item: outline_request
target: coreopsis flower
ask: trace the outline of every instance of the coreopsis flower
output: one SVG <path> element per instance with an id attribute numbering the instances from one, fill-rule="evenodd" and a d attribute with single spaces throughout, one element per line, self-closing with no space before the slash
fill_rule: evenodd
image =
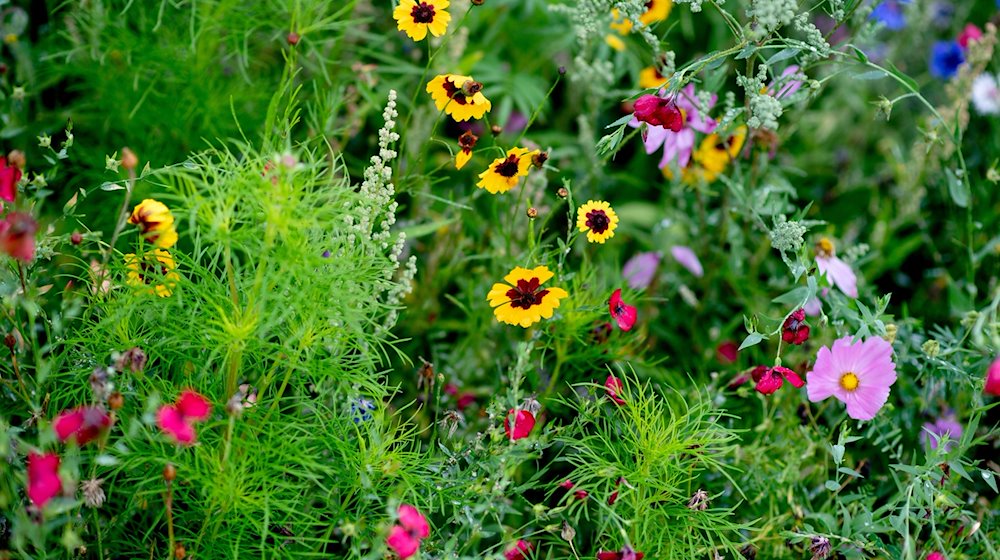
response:
<path id="1" fill-rule="evenodd" d="M 662 127 L 673 132 L 679 132 L 683 125 L 683 115 L 675 102 L 671 99 L 667 99 L 654 95 L 647 94 L 639 97 L 634 104 L 634 115 L 637 120 L 652 126 Z"/>
<path id="2" fill-rule="evenodd" d="M 535 416 L 527 410 L 520 409 L 511 409 L 506 416 L 504 420 L 504 429 L 508 438 L 513 441 L 527 437 L 533 429 L 536 423 Z"/>
<path id="3" fill-rule="evenodd" d="M 619 218 L 608 202 L 590 200 L 585 204 L 581 205 L 577 212 L 577 227 L 579 231 L 585 232 L 589 242 L 603 244 L 613 236 L 619 222 Z"/>
<path id="4" fill-rule="evenodd" d="M 644 557 L 644 553 L 635 551 L 632 547 L 626 545 L 619 551 L 607 551 L 599 550 L 597 554 L 597 560 L 642 560 Z"/>
<path id="5" fill-rule="evenodd" d="M 664 169 L 674 160 L 680 168 L 687 167 L 695 145 L 695 131 L 710 134 L 716 129 L 717 124 L 715 120 L 707 116 L 707 112 L 716 104 L 717 97 L 714 93 L 708 98 L 706 104 L 702 104 L 693 85 L 689 84 L 671 99 L 681 114 L 680 128 L 676 131 L 664 126 L 647 125 L 642 133 L 642 137 L 646 153 L 651 154 L 663 147 L 663 155 L 657 167 Z M 639 127 L 641 123 L 637 117 L 628 123 L 633 128 Z"/>
<path id="6" fill-rule="evenodd" d="M 33 260 L 35 252 L 35 235 L 39 226 L 31 215 L 21 212 L 10 212 L 5 219 L 0 220 L 0 250 L 14 258 L 26 263 Z"/>
<path id="7" fill-rule="evenodd" d="M 482 92 L 482 84 L 473 80 L 472 77 L 452 74 L 443 74 L 435 77 L 426 85 L 426 91 L 430 94 L 438 110 L 443 111 L 457 121 L 465 121 L 472 118 L 479 119 L 491 109 L 491 103 Z"/>
<path id="8" fill-rule="evenodd" d="M 27 456 L 27 495 L 30 501 L 39 508 L 43 508 L 51 499 L 61 494 L 63 490 L 62 483 L 58 473 L 60 462 L 59 456 L 53 453 L 41 454 L 31 451 Z"/>
<path id="9" fill-rule="evenodd" d="M 616 50 L 621 51 L 625 48 L 624 43 L 619 36 L 627 36 L 632 30 L 634 26 L 633 22 L 623 16 L 617 8 L 613 8 L 611 12 L 612 20 L 609 26 L 616 34 L 609 34 L 605 37 L 607 44 Z M 638 20 L 643 24 L 648 26 L 666 19 L 669 15 L 672 6 L 673 0 L 648 0 L 645 4 L 646 9 Z"/>
<path id="10" fill-rule="evenodd" d="M 111 425 L 111 418 L 101 406 L 82 406 L 75 409 L 64 411 L 54 420 L 53 427 L 59 440 L 64 443 L 73 438 L 80 447 L 95 439 L 106 429 Z"/>
<path id="11" fill-rule="evenodd" d="M 438 37 L 446 32 L 451 16 L 447 10 L 450 4 L 449 0 L 400 0 L 399 5 L 393 10 L 393 16 L 397 24 L 398 30 L 405 32 L 413 41 L 420 41 L 424 39 L 429 31 L 433 36 Z"/>
<path id="12" fill-rule="evenodd" d="M 961 438 L 964 429 L 952 412 L 941 417 L 937 418 L 934 422 L 924 423 L 922 429 L 921 438 L 925 445 L 929 446 L 932 450 L 937 448 L 940 441 L 945 439 L 949 440 L 945 445 L 945 451 L 950 451 L 954 446 L 956 441 Z"/>
<path id="13" fill-rule="evenodd" d="M 803 307 L 796 310 L 785 319 L 782 328 L 782 340 L 786 343 L 796 345 L 801 345 L 809 338 L 810 332 L 810 328 L 805 321 L 805 317 L 806 313 Z"/>
<path id="14" fill-rule="evenodd" d="M 944 79 L 949 79 L 957 73 L 958 69 L 965 61 L 965 56 L 962 48 L 957 41 L 937 41 L 932 45 L 929 66 L 931 75 L 937 78 Z"/>
<path id="15" fill-rule="evenodd" d="M 514 188 L 522 177 L 527 175 L 532 164 L 532 156 L 538 151 L 532 151 L 525 148 L 519 148 L 515 147 L 507 151 L 505 157 L 497 158 L 490 164 L 486 170 L 479 174 L 480 181 L 477 183 L 477 187 L 485 189 L 492 194 L 504 193 Z"/>
<path id="16" fill-rule="evenodd" d="M 472 150 L 475 146 L 479 138 L 470 131 L 466 131 L 458 137 L 459 148 L 460 148 L 455 157 L 455 163 L 456 169 L 462 169 L 471 158 Z"/>
<path id="17" fill-rule="evenodd" d="M 397 511 L 399 523 L 392 528 L 386 541 L 388 546 L 403 560 L 414 555 L 418 549 L 423 539 L 429 536 L 429 525 L 423 515 L 414 507 L 408 504 L 401 504 Z"/>
<path id="18" fill-rule="evenodd" d="M 545 266 L 539 266 L 532 269 L 516 267 L 503 279 L 508 283 L 495 283 L 488 294 L 488 300 L 498 321 L 512 325 L 517 325 L 526 328 L 542 319 L 552 317 L 555 308 L 559 307 L 561 299 L 568 296 L 566 290 L 556 287 L 542 289 L 541 285 L 552 278 L 554 274 Z"/>
<path id="19" fill-rule="evenodd" d="M 16 165 L 9 165 L 6 157 L 0 156 L 0 199 L 10 202 L 15 200 L 17 192 L 17 185 L 22 176 L 22 170 Z"/>
<path id="20" fill-rule="evenodd" d="M 629 331 L 635 324 L 637 317 L 637 311 L 636 307 L 626 304 L 621 297 L 621 288 L 614 290 L 609 300 L 609 311 L 612 317 L 622 331 Z"/>
<path id="21" fill-rule="evenodd" d="M 636 290 L 643 290 L 648 288 L 652 283 L 657 271 L 661 257 L 659 253 L 655 252 L 645 252 L 636 254 L 626 262 L 622 270 L 622 275 L 631 289 Z"/>
<path id="22" fill-rule="evenodd" d="M 690 247 L 677 245 L 671 247 L 671 254 L 675 260 L 695 276 L 701 278 L 704 274 L 704 270 L 697 256 Z"/>
<path id="23" fill-rule="evenodd" d="M 527 560 L 534 547 L 530 542 L 521 539 L 503 552 L 505 560 Z"/>
<path id="24" fill-rule="evenodd" d="M 618 406 L 622 406 L 626 404 L 626 402 L 621 396 L 623 389 L 623 384 L 620 379 L 613 375 L 609 375 L 606 380 L 604 385 L 608 398 Z"/>
<path id="25" fill-rule="evenodd" d="M 176 264 L 172 256 L 167 250 L 157 249 L 145 254 L 141 257 L 131 253 L 123 255 L 127 271 L 127 281 L 129 285 L 140 287 L 152 284 L 152 289 L 148 291 L 160 297 L 167 297 L 171 295 L 176 284 L 180 277 L 175 270 Z"/>
<path id="26" fill-rule="evenodd" d="M 767 368 L 763 366 L 759 366 L 752 371 L 752 376 L 756 384 L 754 389 L 763 394 L 772 394 L 782 387 L 783 383 L 786 379 L 796 388 L 800 388 L 805 384 L 799 375 L 789 368 L 778 366 Z"/>
<path id="27" fill-rule="evenodd" d="M 157 423 L 161 430 L 178 443 L 188 445 L 194 443 L 196 438 L 194 423 L 206 420 L 209 416 L 211 411 L 211 404 L 203 396 L 189 389 L 182 392 L 175 404 L 162 406 L 157 413 Z"/>
<path id="28" fill-rule="evenodd" d="M 1000 396 L 1000 357 L 997 357 L 988 368 L 984 388 L 984 393 L 993 396 Z"/>
<path id="29" fill-rule="evenodd" d="M 977 112 L 983 115 L 995 115 L 1000 114 L 1000 88 L 996 76 L 985 72 L 977 76 L 973 81 L 971 91 L 971 101 Z"/>
<path id="30" fill-rule="evenodd" d="M 859 420 L 871 420 L 887 401 L 891 386 L 896 380 L 895 365 L 891 358 L 892 346 L 880 337 L 871 337 L 864 341 L 852 342 L 852 337 L 848 336 L 834 341 L 832 348 L 820 347 L 812 370 L 806 374 L 808 399 L 814 403 L 832 396 L 846 404 L 847 412 L 850 417 Z"/>
<path id="31" fill-rule="evenodd" d="M 130 224 L 139 226 L 140 232 L 145 240 L 162 249 L 167 249 L 176 244 L 178 237 L 174 224 L 174 218 L 168 207 L 159 201 L 152 199 L 145 199 L 135 207 L 128 220 Z"/>
<path id="32" fill-rule="evenodd" d="M 668 78 L 662 75 L 658 69 L 654 65 L 641 69 L 639 76 L 639 86 L 643 89 L 647 89 L 665 87 L 668 82 Z"/>
<path id="33" fill-rule="evenodd" d="M 857 281 L 857 276 L 848 264 L 836 256 L 834 244 L 829 238 L 823 237 L 816 243 L 816 262 L 820 275 L 825 276 L 829 281 L 846 295 L 853 298 L 858 298 Z"/>
<path id="34" fill-rule="evenodd" d="M 963 29 L 956 39 L 960 47 L 964 49 L 968 49 L 969 43 L 977 41 L 982 37 L 982 31 L 974 24 L 968 23 Z"/>

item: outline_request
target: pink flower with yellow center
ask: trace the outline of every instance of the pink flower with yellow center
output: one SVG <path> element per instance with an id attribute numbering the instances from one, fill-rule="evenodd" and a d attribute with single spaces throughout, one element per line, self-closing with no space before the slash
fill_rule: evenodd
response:
<path id="1" fill-rule="evenodd" d="M 811 402 L 818 402 L 832 396 L 845 403 L 849 417 L 859 420 L 871 420 L 887 402 L 891 386 L 896 380 L 895 364 L 892 360 L 892 346 L 882 338 L 873 337 L 863 341 L 852 342 L 852 337 L 848 336 L 834 341 L 832 348 L 822 347 L 818 352 L 813 370 L 806 374 L 807 395 Z"/>

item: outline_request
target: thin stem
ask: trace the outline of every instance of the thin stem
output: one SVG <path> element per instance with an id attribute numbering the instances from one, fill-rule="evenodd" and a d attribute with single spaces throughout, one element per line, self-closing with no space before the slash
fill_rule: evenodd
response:
<path id="1" fill-rule="evenodd" d="M 172 482 L 168 480 L 166 481 L 167 489 L 166 497 L 165 501 L 168 530 L 168 558 L 173 556 L 175 548 L 175 541 L 172 512 Z"/>
<path id="2" fill-rule="evenodd" d="M 26 404 L 30 402 L 29 394 L 21 374 L 20 369 L 13 346 L 10 348 L 13 370 L 17 378 L 22 395 Z"/>
<path id="3" fill-rule="evenodd" d="M 128 172 L 129 177 L 126 183 L 126 191 L 122 206 L 119 212 L 119 216 L 109 244 L 105 250 L 103 260 L 103 264 L 107 264 L 108 259 L 120 235 L 129 216 L 128 209 L 133 191 L 136 178 L 134 169 L 129 169 Z"/>
<path id="4" fill-rule="evenodd" d="M 18 269 L 21 287 L 22 287 L 22 295 L 27 298 L 28 292 L 26 285 L 26 280 L 23 263 L 18 259 Z"/>

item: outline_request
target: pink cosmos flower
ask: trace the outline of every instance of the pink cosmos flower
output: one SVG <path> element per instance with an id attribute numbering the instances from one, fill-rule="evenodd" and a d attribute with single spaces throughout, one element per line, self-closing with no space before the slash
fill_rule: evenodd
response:
<path id="1" fill-rule="evenodd" d="M 988 369 L 984 389 L 984 393 L 994 396 L 1000 396 L 1000 356 L 998 356 L 991 364 Z"/>
<path id="2" fill-rule="evenodd" d="M 946 436 L 949 441 L 945 445 L 945 451 L 949 451 L 955 446 L 955 441 L 961 438 L 963 431 L 963 427 L 957 420 L 953 413 L 947 414 L 937 419 L 932 423 L 924 423 L 921 438 L 932 450 L 937 449 L 940 440 L 943 440 Z M 932 434 L 937 437 L 932 437 Z"/>
<path id="3" fill-rule="evenodd" d="M 895 364 L 892 360 L 892 346 L 882 338 L 876 337 L 852 343 L 852 338 L 848 336 L 835 341 L 831 348 L 821 347 L 815 360 L 814 369 L 806 374 L 808 399 L 814 403 L 832 396 L 845 403 L 848 415 L 856 420 L 871 420 L 887 401 L 891 386 L 896 380 Z"/>
<path id="4" fill-rule="evenodd" d="M 504 552 L 504 556 L 505 560 L 527 560 L 528 556 L 533 549 L 533 545 L 527 541 L 520 539 L 518 541 Z"/>
<path id="5" fill-rule="evenodd" d="M 29 262 L 34 259 L 35 245 L 35 234 L 38 228 L 37 222 L 28 214 L 21 212 L 10 212 L 4 220 L 0 221 L 0 250 L 17 259 L 24 262 Z"/>
<path id="6" fill-rule="evenodd" d="M 662 98 L 656 95 L 646 95 L 639 96 L 634 105 L 634 111 L 635 119 L 653 126 L 662 127 L 674 132 L 680 131 L 683 125 L 683 116 L 676 103 L 672 100 Z"/>
<path id="7" fill-rule="evenodd" d="M 651 284 L 656 274 L 661 259 L 661 255 L 656 252 L 643 252 L 635 255 L 626 262 L 623 268 L 622 273 L 630 288 L 634 290 L 640 290 L 647 289 Z"/>
<path id="8" fill-rule="evenodd" d="M 680 245 L 671 247 L 671 253 L 675 260 L 694 275 L 699 278 L 703 276 L 704 272 L 702 265 L 696 254 L 690 247 Z"/>
<path id="9" fill-rule="evenodd" d="M 803 86 L 802 80 L 785 80 L 789 77 L 799 72 L 800 68 L 798 65 L 791 65 L 784 70 L 778 79 L 768 85 L 767 89 L 767 93 L 777 99 L 791 96 Z M 776 83 L 784 81 L 784 83 L 779 90 L 775 90 Z"/>
<path id="10" fill-rule="evenodd" d="M 402 560 L 411 557 L 419 548 L 421 540 L 429 536 L 429 526 L 424 516 L 412 505 L 402 504 L 397 511 L 399 523 L 392 528 L 387 539 L 387 544 Z"/>
<path id="11" fill-rule="evenodd" d="M 835 256 L 833 244 L 828 238 L 822 238 L 816 245 L 816 263 L 821 276 L 826 276 L 828 280 L 845 294 L 853 298 L 858 298 L 857 281 L 857 276 L 847 263 Z"/>
<path id="12" fill-rule="evenodd" d="M 188 445 L 194 443 L 195 437 L 194 422 L 207 420 L 211 410 L 211 405 L 203 396 L 191 390 L 184 390 L 174 405 L 163 405 L 157 413 L 157 424 L 163 431 L 178 443 Z"/>
<path id="13" fill-rule="evenodd" d="M 58 472 L 60 461 L 59 455 L 52 453 L 43 455 L 34 452 L 30 452 L 27 459 L 27 493 L 29 500 L 39 508 L 44 507 L 47 502 L 62 493 L 62 484 Z"/>
<path id="14" fill-rule="evenodd" d="M 717 100 L 717 95 L 713 94 L 706 106 L 701 106 L 693 84 L 688 84 L 673 100 L 682 114 L 682 127 L 677 131 L 661 126 L 648 125 L 642 134 L 646 154 L 652 154 L 662 147 L 664 151 L 658 168 L 665 168 L 671 161 L 675 161 L 680 168 L 686 167 L 690 159 L 695 143 L 695 131 L 711 134 L 717 126 L 717 121 L 701 113 L 711 110 Z M 628 125 L 634 128 L 640 127 L 640 120 L 634 118 Z"/>
<path id="15" fill-rule="evenodd" d="M 527 437 L 535 426 L 535 416 L 526 410 L 511 409 L 508 413 L 504 420 L 504 426 L 505 432 L 508 438 L 513 441 Z"/>
<path id="16" fill-rule="evenodd" d="M 111 419 L 102 407 L 96 406 L 82 406 L 75 409 L 65 411 L 59 415 L 53 423 L 53 427 L 60 441 L 64 443 L 72 438 L 76 440 L 77 445 L 81 446 L 97 438 L 111 423 Z"/>
<path id="17" fill-rule="evenodd" d="M 16 165 L 8 165 L 6 157 L 0 156 L 0 199 L 10 202 L 15 200 L 17 192 L 17 184 L 20 180 L 22 176 L 22 170 Z M 0 203 L 1 208 L 3 203 Z"/>
<path id="18" fill-rule="evenodd" d="M 623 385 L 621 380 L 613 375 L 609 375 L 606 379 L 605 384 L 606 391 L 608 396 L 616 405 L 621 406 L 626 404 L 626 401 L 620 397 L 622 391 Z"/>
<path id="19" fill-rule="evenodd" d="M 796 388 L 800 388 L 805 384 L 799 375 L 789 368 L 778 366 L 767 368 L 763 366 L 759 366 L 752 371 L 752 376 L 756 384 L 755 389 L 762 394 L 772 394 L 782 387 L 785 378 Z"/>
<path id="20" fill-rule="evenodd" d="M 637 318 L 637 311 L 636 307 L 626 304 L 621 298 L 621 288 L 614 291 L 609 300 L 609 312 L 614 319 L 621 330 L 628 331 L 634 326 Z"/>
<path id="21" fill-rule="evenodd" d="M 982 36 L 982 31 L 974 24 L 971 23 L 966 25 L 961 33 L 957 36 L 957 41 L 963 49 L 967 49 L 969 45 L 970 41 L 978 41 Z"/>

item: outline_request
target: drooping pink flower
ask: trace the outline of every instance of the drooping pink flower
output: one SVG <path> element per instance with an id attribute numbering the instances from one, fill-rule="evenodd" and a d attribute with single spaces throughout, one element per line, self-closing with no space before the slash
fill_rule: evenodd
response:
<path id="1" fill-rule="evenodd" d="M 924 423 L 921 438 L 926 445 L 933 449 L 937 449 L 940 441 L 947 437 L 948 441 L 945 445 L 945 451 L 949 451 L 954 447 L 956 440 L 960 439 L 963 432 L 963 428 L 953 413 L 942 416 L 931 423 Z"/>
<path id="2" fill-rule="evenodd" d="M 621 297 L 621 289 L 616 289 L 611 296 L 609 300 L 609 312 L 621 330 L 628 331 L 634 326 L 637 318 L 637 311 L 636 307 L 626 304 Z"/>
<path id="3" fill-rule="evenodd" d="M 429 534 L 430 529 L 425 517 L 414 507 L 408 504 L 401 504 L 397 511 L 399 523 L 392 528 L 386 542 L 389 547 L 402 559 L 408 558 L 415 554 L 419 547 L 422 539 L 426 538 Z"/>
<path id="4" fill-rule="evenodd" d="M 163 431 L 178 443 L 187 445 L 195 442 L 195 436 L 194 423 L 207 419 L 211 410 L 211 405 L 203 396 L 191 390 L 184 390 L 174 405 L 162 405 L 157 414 L 157 424 Z"/>
<path id="5" fill-rule="evenodd" d="M 53 427 L 60 441 L 64 443 L 70 439 L 75 439 L 76 443 L 81 446 L 97 438 L 111 423 L 111 419 L 102 407 L 96 406 L 82 406 L 74 409 L 65 411 L 58 416 L 53 423 Z"/>
<path id="6" fill-rule="evenodd" d="M 674 132 L 680 131 L 683 125 L 683 117 L 676 103 L 671 99 L 665 99 L 658 96 L 646 94 L 639 97 L 634 104 L 634 115 L 637 120 L 653 126 L 663 127 Z"/>
<path id="7" fill-rule="evenodd" d="M 579 500 L 585 500 L 589 497 L 589 493 L 585 490 L 580 489 L 582 490 L 576 490 L 574 493 L 574 497 Z"/>
<path id="8" fill-rule="evenodd" d="M 571 479 L 567 479 L 565 480 L 559 484 L 560 487 L 566 490 L 570 490 L 574 487 L 574 483 Z"/>
<path id="9" fill-rule="evenodd" d="M 616 405 L 621 406 L 626 404 L 626 402 L 621 396 L 623 385 L 621 380 L 613 375 L 609 375 L 606 379 L 605 384 L 606 391 L 608 396 Z"/>
<path id="10" fill-rule="evenodd" d="M 643 252 L 635 255 L 626 262 L 623 268 L 622 273 L 630 288 L 634 290 L 640 290 L 647 289 L 651 284 L 656 274 L 661 259 L 661 255 L 656 252 Z"/>
<path id="11" fill-rule="evenodd" d="M 984 388 L 984 393 L 994 396 L 1000 396 L 1000 356 L 998 356 L 991 364 L 988 368 Z"/>
<path id="12" fill-rule="evenodd" d="M 782 340 L 786 343 L 796 345 L 801 345 L 809 338 L 810 332 L 810 328 L 805 321 L 806 311 L 801 307 L 787 317 L 783 324 L 782 331 Z"/>
<path id="13" fill-rule="evenodd" d="M 38 507 L 41 508 L 53 498 L 61 494 L 63 489 L 58 472 L 60 461 L 59 455 L 53 453 L 41 454 L 30 452 L 27 459 L 27 494 L 30 501 Z"/>
<path id="14" fill-rule="evenodd" d="M 533 414 L 526 410 L 511 409 L 508 413 L 504 420 L 504 427 L 507 437 L 512 441 L 528 437 L 535 425 L 536 420 Z"/>
<path id="15" fill-rule="evenodd" d="M 872 336 L 866 340 L 852 343 L 852 338 L 848 336 L 835 341 L 831 348 L 821 347 L 817 355 L 813 370 L 807 373 L 807 394 L 810 401 L 817 402 L 832 396 L 845 403 L 848 415 L 856 420 L 871 420 L 887 401 L 891 386 L 896 380 L 895 364 L 892 360 L 892 346 L 882 338 Z"/>
<path id="16" fill-rule="evenodd" d="M 21 212 L 10 212 L 4 220 L 0 221 L 0 250 L 14 258 L 28 263 L 34 258 L 35 246 L 35 234 L 38 228 L 37 222 L 28 214 Z"/>
<path id="17" fill-rule="evenodd" d="M 791 65 L 782 72 L 779 78 L 767 86 L 767 93 L 777 99 L 781 99 L 792 95 L 804 86 L 802 81 L 793 79 L 785 80 L 783 85 L 779 89 L 775 89 L 777 83 L 799 72 L 800 68 L 798 65 Z"/>
<path id="18" fill-rule="evenodd" d="M 680 245 L 671 247 L 671 253 L 675 260 L 694 275 L 699 278 L 703 276 L 704 272 L 702 265 L 696 254 L 690 247 Z"/>
<path id="19" fill-rule="evenodd" d="M 848 264 L 835 255 L 833 244 L 828 238 L 822 238 L 816 245 L 816 262 L 820 275 L 827 277 L 830 282 L 842 291 L 846 295 L 853 298 L 858 298 L 857 281 L 857 276 Z"/>
<path id="20" fill-rule="evenodd" d="M 695 143 L 695 132 L 713 133 L 718 122 L 702 113 L 707 113 L 716 103 L 717 97 L 714 93 L 709 97 L 707 104 L 702 105 L 692 84 L 689 84 L 673 99 L 683 118 L 682 126 L 679 131 L 674 131 L 662 126 L 647 126 L 643 133 L 643 141 L 647 155 L 651 154 L 663 147 L 663 155 L 658 166 L 662 169 L 668 166 L 671 161 L 675 161 L 680 168 L 688 166 Z M 639 127 L 641 123 L 637 118 L 628 123 L 633 128 Z"/>
<path id="21" fill-rule="evenodd" d="M 772 394 L 782 387 L 785 378 L 796 388 L 801 388 L 805 383 L 797 373 L 790 369 L 782 366 L 777 366 L 769 368 L 763 366 L 759 366 L 752 371 L 752 376 L 756 384 L 755 389 L 762 394 Z"/>
<path id="22" fill-rule="evenodd" d="M 10 202 L 15 200 L 17 192 L 17 184 L 22 177 L 22 170 L 16 165 L 8 165 L 6 157 L 0 155 L 0 199 Z M 1 208 L 3 203 L 0 203 Z"/>
<path id="23" fill-rule="evenodd" d="M 963 28 L 962 32 L 958 35 L 957 40 L 958 44 L 964 49 L 968 48 L 970 41 L 978 41 L 982 36 L 982 32 L 975 24 L 969 23 Z"/>
<path id="24" fill-rule="evenodd" d="M 527 560 L 528 556 L 534 547 L 531 543 L 520 538 L 518 541 L 504 552 L 504 556 L 505 560 Z"/>
<path id="25" fill-rule="evenodd" d="M 728 340 L 719 344 L 716 349 L 717 358 L 724 363 L 733 363 L 737 360 L 739 352 L 739 346 L 733 341 Z"/>

